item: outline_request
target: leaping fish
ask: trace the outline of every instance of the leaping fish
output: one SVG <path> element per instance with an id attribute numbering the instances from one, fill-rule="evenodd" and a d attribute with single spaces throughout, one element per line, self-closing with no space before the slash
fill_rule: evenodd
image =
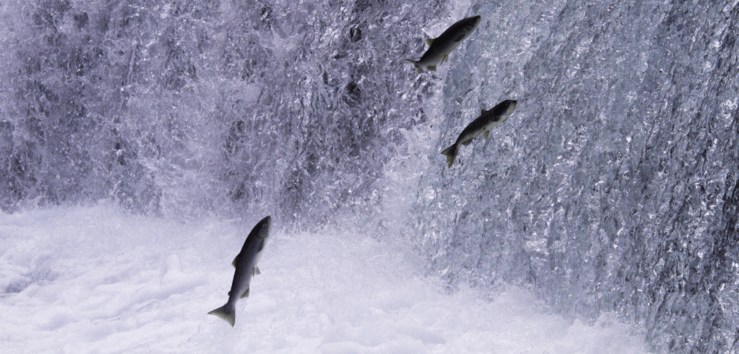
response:
<path id="1" fill-rule="evenodd" d="M 234 327 L 235 321 L 235 304 L 240 298 L 248 297 L 250 288 L 250 282 L 253 276 L 261 273 L 257 265 L 269 237 L 269 232 L 271 228 L 271 217 L 267 216 L 258 223 L 252 230 L 245 241 L 240 253 L 237 255 L 232 264 L 235 268 L 235 272 L 231 289 L 228 294 L 229 296 L 228 302 L 223 306 L 208 313 L 220 317 L 229 323 Z"/>
<path id="2" fill-rule="evenodd" d="M 463 19 L 455 23 L 442 33 L 439 37 L 426 39 L 426 42 L 429 48 L 417 62 L 410 59 L 404 59 L 414 65 L 417 73 L 422 73 L 424 68 L 431 71 L 435 71 L 438 63 L 448 61 L 448 55 L 465 39 L 475 30 L 480 21 L 480 15 Z"/>
<path id="3" fill-rule="evenodd" d="M 489 110 L 481 109 L 481 115 L 470 123 L 461 133 L 455 143 L 441 152 L 441 154 L 446 155 L 448 166 L 451 167 L 457 155 L 460 144 L 467 145 L 476 137 L 481 134 L 488 140 L 490 130 L 498 124 L 507 120 L 514 110 L 517 104 L 516 100 L 505 100 Z"/>

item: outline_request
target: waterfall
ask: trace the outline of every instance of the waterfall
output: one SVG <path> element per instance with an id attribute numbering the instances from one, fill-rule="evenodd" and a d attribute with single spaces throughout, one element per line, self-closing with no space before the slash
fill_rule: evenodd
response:
<path id="1" fill-rule="evenodd" d="M 526 288 L 563 316 L 592 323 L 604 312 L 614 311 L 622 321 L 643 326 L 652 349 L 676 352 L 728 352 L 734 348 L 739 326 L 739 223 L 738 5 L 736 1 L 559 1 L 522 3 L 513 0 L 408 3 L 380 0 L 294 2 L 281 0 L 163 1 L 40 0 L 0 4 L 0 209 L 8 214 L 36 207 L 112 202 L 131 213 L 190 220 L 204 217 L 230 218 L 271 214 L 284 230 L 315 230 L 324 226 L 362 228 L 379 239 L 392 232 L 408 238 L 425 261 L 428 274 L 442 279 L 451 292 L 467 285 L 493 298 L 508 284 Z M 475 14 L 483 17 L 477 29 L 433 72 L 418 73 L 404 59 L 418 59 L 427 48 L 424 39 L 438 36 L 455 21 Z M 480 112 L 510 98 L 519 102 L 509 119 L 462 149 L 451 169 L 441 153 Z"/>

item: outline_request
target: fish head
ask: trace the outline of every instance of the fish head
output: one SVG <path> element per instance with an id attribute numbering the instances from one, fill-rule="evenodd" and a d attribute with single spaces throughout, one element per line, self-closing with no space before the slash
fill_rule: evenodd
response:
<path id="1" fill-rule="evenodd" d="M 266 240 L 269 238 L 269 234 L 271 229 L 271 216 L 268 216 L 263 219 L 255 226 L 256 234 L 259 238 Z"/>
<path id="2" fill-rule="evenodd" d="M 466 18 L 462 20 L 463 24 L 463 26 L 462 30 L 466 36 L 470 34 L 475 30 L 479 23 L 481 19 L 480 15 L 472 17 Z"/>
<path id="3" fill-rule="evenodd" d="M 503 104 L 505 108 L 504 111 L 504 115 L 509 115 L 513 112 L 517 105 L 517 101 L 515 100 L 507 100 L 501 103 Z"/>

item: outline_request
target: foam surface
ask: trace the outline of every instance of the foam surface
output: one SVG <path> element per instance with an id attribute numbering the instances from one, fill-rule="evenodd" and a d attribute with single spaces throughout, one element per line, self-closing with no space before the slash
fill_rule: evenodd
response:
<path id="1" fill-rule="evenodd" d="M 234 222 L 210 220 L 187 224 L 154 218 L 131 216 L 109 206 L 87 208 L 62 208 L 0 216 L 0 265 L 3 294 L 0 298 L 0 346 L 3 352 L 34 353 L 388 353 L 646 353 L 641 335 L 605 316 L 594 327 L 544 313 L 535 298 L 525 290 L 509 288 L 492 302 L 481 300 L 470 288 L 447 294 L 433 278 L 420 275 L 421 263 L 403 243 L 390 244 L 352 233 L 306 233 L 295 235 L 275 231 L 260 263 L 262 274 L 253 279 L 250 297 L 238 302 L 235 328 L 206 312 L 225 304 L 233 273 L 230 262 L 250 228 Z"/>

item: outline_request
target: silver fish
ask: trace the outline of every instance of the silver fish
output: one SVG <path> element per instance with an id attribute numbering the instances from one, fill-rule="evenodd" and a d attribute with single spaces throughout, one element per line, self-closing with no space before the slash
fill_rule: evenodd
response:
<path id="1" fill-rule="evenodd" d="M 487 111 L 481 108 L 481 115 L 470 123 L 461 133 L 455 143 L 440 153 L 446 155 L 448 166 L 451 167 L 457 155 L 460 144 L 467 145 L 476 137 L 481 134 L 488 140 L 490 130 L 498 124 L 507 120 L 514 110 L 517 104 L 516 100 L 506 100 Z"/>
<path id="2" fill-rule="evenodd" d="M 426 39 L 426 42 L 429 47 L 422 57 L 417 62 L 410 59 L 404 59 L 414 65 L 418 73 L 422 73 L 424 68 L 435 72 L 437 63 L 448 61 L 448 55 L 465 39 L 475 30 L 480 21 L 480 15 L 463 19 L 455 23 L 446 30 L 438 37 L 434 39 Z"/>
<path id="3" fill-rule="evenodd" d="M 233 326 L 235 322 L 235 305 L 238 300 L 249 296 L 250 282 L 253 276 L 257 274 L 261 274 L 257 264 L 260 258 L 268 240 L 271 227 L 271 217 L 267 216 L 258 223 L 252 230 L 248 236 L 239 254 L 237 255 L 232 264 L 235 268 L 235 272 L 231 289 L 228 294 L 229 296 L 228 302 L 223 306 L 208 313 L 222 318 Z"/>

